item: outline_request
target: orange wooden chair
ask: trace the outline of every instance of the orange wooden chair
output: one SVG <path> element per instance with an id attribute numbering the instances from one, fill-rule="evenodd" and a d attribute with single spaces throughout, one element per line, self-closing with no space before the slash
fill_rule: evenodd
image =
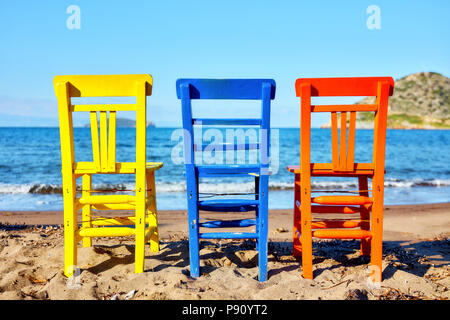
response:
<path id="1" fill-rule="evenodd" d="M 382 280 L 382 234 L 385 158 L 385 149 L 388 103 L 389 96 L 393 94 L 394 82 L 391 77 L 363 77 L 359 78 L 299 78 L 295 82 L 296 95 L 301 98 L 300 166 L 287 166 L 288 170 L 295 174 L 295 189 L 293 251 L 294 256 L 302 256 L 303 278 L 313 279 L 312 254 L 312 237 L 331 239 L 360 239 L 362 255 L 371 255 L 371 281 L 378 283 Z M 311 112 L 331 112 L 332 163 L 311 163 L 310 158 L 311 136 Z M 355 163 L 355 132 L 356 112 L 374 112 L 373 162 L 369 163 Z M 358 178 L 359 189 L 355 195 L 330 195 L 311 197 L 311 178 L 319 176 L 347 177 Z M 322 97 L 325 96 L 376 96 L 376 104 L 361 105 L 311 105 L 311 97 Z M 344 219 L 325 219 L 321 221 L 312 220 L 312 214 L 343 214 Z M 359 218 L 348 218 L 348 214 L 359 214 Z M 368 189 L 368 179 L 371 179 L 372 189 Z M 340 130 L 338 126 L 338 113 L 340 113 Z M 348 124 L 348 141 L 347 138 L 347 122 Z"/>

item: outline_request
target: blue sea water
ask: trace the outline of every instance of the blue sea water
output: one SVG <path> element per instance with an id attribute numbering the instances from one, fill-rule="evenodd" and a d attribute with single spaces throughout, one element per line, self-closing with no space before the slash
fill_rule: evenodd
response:
<path id="1" fill-rule="evenodd" d="M 62 210 L 60 141 L 58 128 L 0 128 L 0 210 Z M 385 191 L 385 204 L 406 204 L 450 202 L 450 130 L 388 130 L 387 135 Z M 182 162 L 180 131 L 174 128 L 148 128 L 147 161 L 164 162 L 164 167 L 158 171 L 156 177 L 159 209 L 186 209 L 184 166 Z M 269 208 L 274 209 L 293 208 L 293 175 L 286 171 L 285 166 L 298 164 L 300 155 L 299 142 L 299 129 L 282 128 L 272 130 L 271 151 L 273 173 L 270 178 Z M 219 181 L 205 181 L 199 191 L 208 193 L 237 192 L 252 192 L 253 185 L 250 179 L 224 179 Z M 331 134 L 329 129 L 312 129 L 312 162 L 331 162 Z M 135 151 L 135 130 L 131 128 L 117 128 L 117 161 L 134 161 Z M 100 189 L 109 188 L 134 189 L 133 175 L 99 175 L 94 177 L 94 187 Z M 373 130 L 356 130 L 356 162 L 370 162 L 372 156 L 371 147 Z M 91 161 L 92 155 L 89 128 L 75 128 L 75 138 L 76 160 Z M 320 191 L 327 187 L 336 190 L 357 189 L 356 179 L 321 178 L 314 181 L 313 189 Z M 213 160 L 217 161 L 222 153 L 204 153 L 202 160 L 206 163 Z M 235 161 L 243 157 L 236 153 Z M 202 136 L 208 135 L 207 130 Z M 246 160 L 250 161 L 248 154 Z"/>

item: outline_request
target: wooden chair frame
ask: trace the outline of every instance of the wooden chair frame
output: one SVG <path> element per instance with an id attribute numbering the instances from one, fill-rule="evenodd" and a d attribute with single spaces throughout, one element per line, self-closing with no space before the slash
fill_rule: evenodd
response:
<path id="1" fill-rule="evenodd" d="M 80 240 L 85 248 L 92 245 L 92 237 L 135 236 L 135 273 L 144 272 L 145 243 L 150 242 L 151 252 L 159 252 L 159 240 L 157 220 L 155 177 L 155 171 L 162 167 L 162 163 L 146 162 L 146 97 L 151 95 L 152 85 L 152 76 L 144 75 L 80 75 L 58 76 L 54 77 L 54 86 L 58 102 L 60 130 L 64 208 L 64 235 L 65 257 L 64 274 L 68 277 L 73 276 L 77 263 L 77 245 Z M 116 162 L 116 115 L 116 111 L 136 111 L 136 162 Z M 136 189 L 133 195 L 93 195 L 92 178 L 93 174 L 136 174 Z M 93 162 L 75 162 L 72 112 L 90 112 Z M 136 104 L 91 104 L 73 105 L 71 97 L 128 97 L 136 97 Z M 92 219 L 91 210 L 135 210 L 135 216 Z M 77 197 L 76 180 L 82 177 L 82 188 L 81 197 Z M 82 223 L 80 228 L 76 217 L 81 209 L 82 213 Z M 99 123 L 97 112 L 101 113 Z"/>
<path id="2" fill-rule="evenodd" d="M 177 96 L 181 100 L 183 119 L 187 189 L 190 258 L 190 273 L 193 278 L 200 277 L 199 239 L 256 239 L 258 253 L 259 281 L 265 281 L 267 277 L 268 190 L 270 125 L 270 104 L 275 95 L 275 81 L 270 79 L 179 79 L 176 84 Z M 263 133 L 259 143 L 231 146 L 235 150 L 241 150 L 260 149 L 260 160 L 258 164 L 252 165 L 196 165 L 194 161 L 194 151 L 203 150 L 205 146 L 195 146 L 194 141 L 194 132 L 193 126 L 197 124 L 210 125 L 257 125 Z M 260 119 L 197 119 L 192 117 L 191 99 L 241 99 L 261 100 L 262 115 Z M 254 177 L 255 183 L 255 200 L 240 199 L 214 200 L 200 200 L 198 190 L 199 178 L 206 177 L 224 177 L 227 176 L 238 177 L 236 176 Z M 255 211 L 255 219 L 231 220 L 227 221 L 219 220 L 204 222 L 199 221 L 199 210 L 217 212 L 230 212 L 237 211 L 242 212 Z M 256 226 L 256 232 L 200 232 L 200 227 L 209 228 L 220 228 L 249 227 Z M 230 146 L 224 146 L 221 150 L 229 150 Z"/>
<path id="3" fill-rule="evenodd" d="M 302 256 L 303 277 L 313 279 L 312 254 L 312 237 L 335 239 L 361 239 L 361 254 L 371 256 L 371 281 L 382 282 L 382 237 L 386 134 L 388 103 L 389 96 L 393 95 L 394 81 L 389 77 L 362 77 L 358 78 L 299 78 L 295 82 L 296 95 L 301 98 L 300 166 L 288 166 L 288 170 L 295 174 L 295 193 L 293 239 L 293 256 Z M 332 154 L 332 163 L 311 163 L 310 158 L 311 136 L 311 116 L 312 112 L 331 112 Z M 372 163 L 354 163 L 356 112 L 374 112 L 374 139 Z M 359 196 L 311 196 L 311 179 L 316 176 L 358 177 Z M 325 96 L 376 96 L 376 103 L 372 105 L 311 105 L 311 97 L 322 97 Z M 360 212 L 360 220 L 340 220 L 312 221 L 312 213 L 337 213 L 348 214 Z M 372 197 L 369 196 L 368 179 L 372 179 Z M 347 111 L 350 115 L 347 141 Z M 340 134 L 338 128 L 338 113 L 340 113 Z"/>

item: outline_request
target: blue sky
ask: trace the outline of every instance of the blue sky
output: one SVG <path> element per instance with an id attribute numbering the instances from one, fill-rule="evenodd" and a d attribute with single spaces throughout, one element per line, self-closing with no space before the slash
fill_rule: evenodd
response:
<path id="1" fill-rule="evenodd" d="M 182 77 L 223 78 L 274 78 L 277 83 L 277 95 L 272 108 L 272 126 L 277 127 L 294 127 L 299 125 L 299 102 L 294 93 L 294 82 L 297 77 L 372 76 L 391 76 L 397 79 L 411 73 L 423 71 L 435 71 L 448 76 L 450 72 L 450 0 L 418 1 L 414 0 L 294 1 L 212 1 L 159 1 L 47 0 L 33 1 L 0 1 L 0 116 L 11 125 L 57 125 L 57 108 L 52 83 L 53 76 L 64 74 L 99 74 L 150 73 L 154 78 L 153 96 L 149 98 L 149 119 L 161 126 L 181 126 L 180 105 L 175 93 L 175 80 Z M 71 5 L 78 5 L 81 11 L 81 30 L 70 30 L 66 27 L 67 9 Z M 378 5 L 381 13 L 381 30 L 369 30 L 365 24 L 369 16 L 365 11 L 369 5 Z M 248 114 L 256 111 L 257 107 L 253 103 L 245 110 L 241 104 L 231 104 L 224 109 L 235 114 Z M 210 105 L 199 105 L 199 112 L 204 111 L 211 117 L 222 115 L 224 110 L 219 102 L 213 109 Z M 319 117 L 313 124 L 319 125 L 327 120 Z"/>

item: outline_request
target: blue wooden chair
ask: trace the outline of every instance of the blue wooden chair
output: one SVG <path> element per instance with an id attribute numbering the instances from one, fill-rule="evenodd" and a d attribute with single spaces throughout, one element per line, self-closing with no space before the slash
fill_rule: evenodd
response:
<path id="1" fill-rule="evenodd" d="M 181 99 L 184 134 L 184 154 L 186 170 L 190 260 L 190 273 L 193 278 L 199 277 L 200 272 L 199 263 L 199 239 L 256 239 L 256 247 L 258 251 L 259 281 L 264 282 L 267 278 L 268 197 L 269 153 L 270 129 L 270 102 L 274 99 L 276 85 L 273 79 L 179 79 L 176 83 L 177 97 Z M 195 145 L 194 130 L 194 125 L 231 126 L 256 126 L 260 131 L 258 143 L 252 143 L 225 145 L 220 145 L 218 150 L 249 150 L 260 149 L 257 164 L 199 165 L 195 164 L 195 151 L 204 150 L 212 145 Z M 191 99 L 207 99 L 262 100 L 261 118 L 247 119 L 192 118 Z M 199 185 L 199 178 L 210 178 L 212 177 L 247 177 L 255 180 L 255 192 L 252 197 L 237 199 L 210 199 L 202 200 L 198 189 Z M 255 211 L 255 219 L 199 221 L 199 210 L 214 212 L 244 212 Z M 256 232 L 200 232 L 200 228 L 219 228 L 248 227 L 255 226 Z"/>

